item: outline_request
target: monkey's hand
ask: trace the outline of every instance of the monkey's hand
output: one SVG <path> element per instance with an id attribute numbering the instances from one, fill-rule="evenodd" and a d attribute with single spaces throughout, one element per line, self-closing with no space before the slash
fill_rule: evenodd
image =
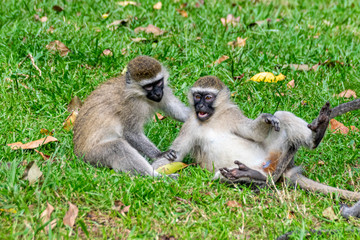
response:
<path id="1" fill-rule="evenodd" d="M 174 161 L 178 158 L 177 157 L 176 151 L 175 151 L 171 149 L 169 150 L 161 153 L 157 156 L 157 160 L 158 159 L 164 158 L 170 161 Z"/>
<path id="2" fill-rule="evenodd" d="M 328 102 L 326 102 L 324 106 L 321 109 L 318 117 L 310 124 L 308 124 L 308 128 L 310 129 L 314 132 L 313 137 L 314 135 L 314 144 L 313 148 L 315 148 L 318 146 L 322 139 L 325 133 L 329 123 L 330 119 L 331 110 L 330 107 L 330 103 Z"/>
<path id="3" fill-rule="evenodd" d="M 233 181 L 242 178 L 249 178 L 253 180 L 261 181 L 265 181 L 267 180 L 266 176 L 265 176 L 258 171 L 251 169 L 238 161 L 233 162 L 238 165 L 238 168 L 230 169 L 230 170 L 227 168 L 223 168 L 219 169 L 221 174 L 226 178 Z"/>
<path id="4" fill-rule="evenodd" d="M 275 131 L 280 131 L 280 122 L 278 118 L 271 114 L 263 114 L 263 116 L 265 123 L 270 124 L 271 124 L 272 128 L 273 126 Z"/>

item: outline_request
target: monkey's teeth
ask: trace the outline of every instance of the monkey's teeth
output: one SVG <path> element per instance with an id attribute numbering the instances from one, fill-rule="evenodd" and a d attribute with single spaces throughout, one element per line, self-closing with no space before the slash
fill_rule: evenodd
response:
<path id="1" fill-rule="evenodd" d="M 205 117 L 209 114 L 204 112 L 200 112 L 198 113 L 199 117 Z"/>

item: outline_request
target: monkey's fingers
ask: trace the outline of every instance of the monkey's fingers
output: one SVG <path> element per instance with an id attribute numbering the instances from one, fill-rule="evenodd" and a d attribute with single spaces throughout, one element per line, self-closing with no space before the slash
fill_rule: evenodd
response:
<path id="1" fill-rule="evenodd" d="M 166 151 L 162 153 L 161 153 L 159 157 L 161 158 L 161 157 L 165 158 L 170 161 L 175 161 L 177 157 L 176 151 L 175 151 L 171 149 L 167 151 Z"/>
<path id="2" fill-rule="evenodd" d="M 236 161 L 235 159 L 234 164 L 238 165 L 238 169 L 242 171 L 250 170 L 250 168 L 246 166 L 246 165 L 242 163 L 237 160 Z"/>
<path id="3" fill-rule="evenodd" d="M 270 124 L 271 124 L 272 128 L 273 126 L 275 131 L 280 131 L 280 122 L 278 118 L 270 114 L 267 114 L 265 118 L 265 123 Z"/>

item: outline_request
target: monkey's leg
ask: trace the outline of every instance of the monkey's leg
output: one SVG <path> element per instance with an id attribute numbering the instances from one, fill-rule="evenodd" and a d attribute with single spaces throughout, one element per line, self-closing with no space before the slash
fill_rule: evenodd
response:
<path id="1" fill-rule="evenodd" d="M 312 148 L 316 148 L 319 144 L 324 136 L 330 120 L 331 109 L 330 108 L 330 104 L 328 101 L 321 109 L 318 117 L 310 124 L 308 124 L 308 128 L 309 128 L 313 131 L 314 135 L 313 146 Z"/>
<path id="2" fill-rule="evenodd" d="M 126 141 L 123 139 L 119 139 L 101 144 L 95 147 L 88 152 L 85 157 L 85 161 L 89 162 L 96 165 L 99 164 L 113 169 L 118 172 L 130 172 L 133 174 L 137 174 L 155 176 L 159 175 L 144 157 L 140 155 L 138 151 L 134 148 Z"/>
<path id="3" fill-rule="evenodd" d="M 234 183 L 234 182 L 239 181 L 250 179 L 250 181 L 254 181 L 252 180 L 266 182 L 267 178 L 262 174 L 260 172 L 250 168 L 243 164 L 238 161 L 233 162 L 238 165 L 238 168 L 235 168 L 230 170 L 227 168 L 223 168 L 219 169 L 220 173 L 227 179 Z"/>

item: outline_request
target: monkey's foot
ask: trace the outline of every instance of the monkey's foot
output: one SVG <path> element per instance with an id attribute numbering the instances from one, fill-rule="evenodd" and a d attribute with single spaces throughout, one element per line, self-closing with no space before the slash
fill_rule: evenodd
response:
<path id="1" fill-rule="evenodd" d="M 308 128 L 312 130 L 314 133 L 314 144 L 313 148 L 316 148 L 319 144 L 324 136 L 330 120 L 330 116 L 331 112 L 330 105 L 329 101 L 325 103 L 325 104 L 321 109 L 318 117 L 310 124 L 308 124 Z"/>
<path id="2" fill-rule="evenodd" d="M 226 178 L 233 181 L 236 180 L 243 178 L 249 178 L 253 180 L 261 181 L 265 181 L 267 180 L 266 176 L 265 176 L 258 171 L 251 169 L 238 161 L 233 162 L 238 165 L 238 168 L 230 169 L 230 170 L 227 168 L 223 168 L 219 169 L 220 173 Z"/>
<path id="3" fill-rule="evenodd" d="M 280 122 L 278 118 L 271 114 L 268 114 L 267 113 L 263 114 L 263 115 L 265 123 L 270 124 L 271 124 L 272 128 L 273 126 L 275 131 L 280 131 Z"/>
<path id="4" fill-rule="evenodd" d="M 170 150 L 160 153 L 157 157 L 158 159 L 163 158 L 165 158 L 170 161 L 175 161 L 177 157 L 176 151 L 170 149 Z"/>
<path id="5" fill-rule="evenodd" d="M 358 218 L 360 218 L 360 201 L 350 207 L 345 204 L 341 204 L 341 214 L 344 218 L 348 219 L 350 216 Z"/>

